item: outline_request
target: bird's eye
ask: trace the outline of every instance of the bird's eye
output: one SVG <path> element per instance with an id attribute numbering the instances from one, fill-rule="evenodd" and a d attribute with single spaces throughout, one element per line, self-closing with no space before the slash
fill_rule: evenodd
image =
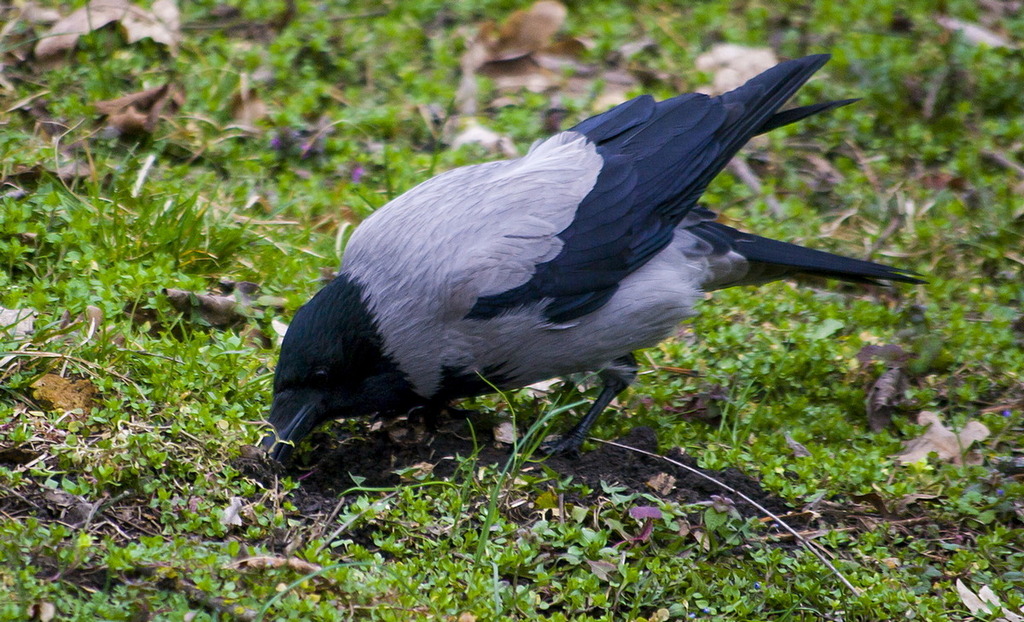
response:
<path id="1" fill-rule="evenodd" d="M 311 379 L 315 384 L 320 385 L 326 384 L 329 378 L 329 373 L 327 369 L 320 368 L 313 371 L 311 375 Z"/>

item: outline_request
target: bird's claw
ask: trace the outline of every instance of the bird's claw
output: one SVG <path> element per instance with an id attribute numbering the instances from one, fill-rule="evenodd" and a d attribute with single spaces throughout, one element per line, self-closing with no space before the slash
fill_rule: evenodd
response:
<path id="1" fill-rule="evenodd" d="M 540 452 L 548 456 L 559 456 L 574 459 L 580 457 L 580 447 L 583 441 L 570 435 L 565 435 L 550 441 L 543 441 L 539 447 Z"/>

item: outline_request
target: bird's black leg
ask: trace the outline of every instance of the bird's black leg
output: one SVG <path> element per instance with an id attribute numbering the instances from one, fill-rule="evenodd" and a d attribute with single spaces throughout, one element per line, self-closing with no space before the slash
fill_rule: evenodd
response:
<path id="1" fill-rule="evenodd" d="M 635 357 L 632 353 L 614 360 L 612 365 L 600 372 L 599 376 L 603 382 L 603 389 L 584 417 L 570 430 L 555 442 L 542 446 L 542 450 L 550 454 L 576 455 L 583 441 L 601 414 L 615 397 L 629 386 L 635 380 L 638 368 Z"/>
<path id="2" fill-rule="evenodd" d="M 450 405 L 447 405 L 444 410 L 452 420 L 460 420 L 464 419 L 469 420 L 476 418 L 480 416 L 480 411 L 469 409 L 458 408 Z"/>

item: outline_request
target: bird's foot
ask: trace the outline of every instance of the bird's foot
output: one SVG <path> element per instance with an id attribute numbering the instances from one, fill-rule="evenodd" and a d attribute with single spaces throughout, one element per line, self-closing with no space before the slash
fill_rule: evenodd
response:
<path id="1" fill-rule="evenodd" d="M 583 439 L 570 434 L 568 434 L 552 440 L 543 442 L 539 447 L 540 452 L 549 456 L 559 456 L 574 459 L 580 457 L 580 449 Z"/>

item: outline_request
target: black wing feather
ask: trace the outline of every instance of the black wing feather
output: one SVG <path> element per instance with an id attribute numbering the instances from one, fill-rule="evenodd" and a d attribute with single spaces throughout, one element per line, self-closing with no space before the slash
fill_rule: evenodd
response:
<path id="1" fill-rule="evenodd" d="M 859 283 L 875 283 L 880 280 L 918 284 L 926 282 L 916 277 L 914 272 L 877 263 L 838 255 L 739 231 L 718 222 L 704 221 L 686 229 L 710 244 L 717 255 L 732 251 L 741 255 L 748 261 L 770 268 L 772 274 L 800 274 L 830 278 Z"/>
<path id="2" fill-rule="evenodd" d="M 600 308 L 615 292 L 620 281 L 647 262 L 671 242 L 674 229 L 694 206 L 712 179 L 725 167 L 729 160 L 752 136 L 848 102 L 830 102 L 776 112 L 829 57 L 825 54 L 785 62 L 757 76 L 740 88 L 715 98 L 690 93 L 657 103 L 649 96 L 641 96 L 578 124 L 570 130 L 584 134 L 594 145 L 604 161 L 594 186 L 578 207 L 573 222 L 558 235 L 564 246 L 554 259 L 538 265 L 532 278 L 525 284 L 496 295 L 481 297 L 466 317 L 480 319 L 492 318 L 506 311 L 546 299 L 545 317 L 553 322 L 567 322 Z"/>

